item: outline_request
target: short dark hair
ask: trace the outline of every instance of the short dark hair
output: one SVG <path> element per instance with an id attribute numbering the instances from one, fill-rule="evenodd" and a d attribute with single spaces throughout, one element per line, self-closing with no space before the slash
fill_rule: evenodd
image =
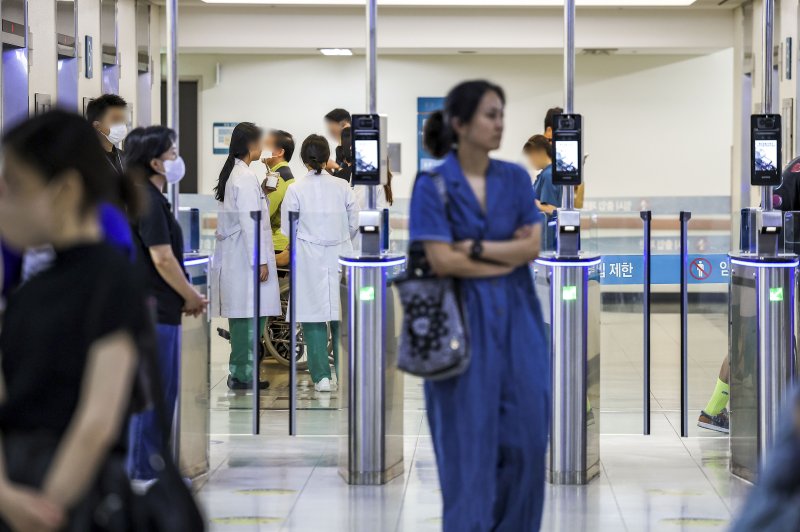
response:
<path id="1" fill-rule="evenodd" d="M 301 156 L 303 163 L 313 169 L 317 175 L 321 174 L 323 170 L 326 166 L 330 157 L 330 147 L 327 140 L 322 136 L 313 134 L 306 138 L 301 147 Z"/>
<path id="2" fill-rule="evenodd" d="M 295 143 L 292 135 L 286 131 L 280 130 L 272 130 L 269 135 L 274 138 L 276 147 L 284 150 L 284 158 L 288 163 L 292 159 L 295 148 Z"/>
<path id="3" fill-rule="evenodd" d="M 336 108 L 325 115 L 325 120 L 332 122 L 343 122 L 352 123 L 352 119 L 351 115 L 347 110 L 340 108 Z"/>
<path id="4" fill-rule="evenodd" d="M 523 153 L 528 154 L 538 151 L 545 151 L 552 160 L 552 145 L 549 139 L 543 135 L 538 134 L 529 138 L 523 147 Z"/>
<path id="5" fill-rule="evenodd" d="M 553 107 L 547 111 L 544 121 L 544 132 L 548 127 L 552 127 L 553 117 L 560 114 L 563 114 L 563 108 L 559 107 Z"/>
<path id="6" fill-rule="evenodd" d="M 91 125 L 96 121 L 101 121 L 104 117 L 108 109 L 114 107 L 127 108 L 127 102 L 120 96 L 113 94 L 105 94 L 97 98 L 91 100 L 86 107 L 86 118 Z"/>
<path id="7" fill-rule="evenodd" d="M 79 115 L 61 110 L 53 110 L 18 124 L 3 135 L 2 144 L 3 151 L 12 153 L 21 161 L 40 173 L 46 182 L 51 182 L 68 170 L 75 170 L 80 176 L 84 188 L 83 207 L 88 210 L 104 202 L 110 202 L 126 210 L 130 216 L 135 216 L 139 205 L 137 191 L 128 175 L 119 176 L 108 163 L 107 157 L 93 128 Z"/>

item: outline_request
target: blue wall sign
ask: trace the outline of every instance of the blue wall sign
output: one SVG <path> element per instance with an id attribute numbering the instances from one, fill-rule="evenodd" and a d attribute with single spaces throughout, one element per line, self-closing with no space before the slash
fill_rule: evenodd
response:
<path id="1" fill-rule="evenodd" d="M 602 257 L 602 263 L 597 267 L 601 284 L 606 285 L 641 285 L 644 281 L 643 259 L 642 255 L 609 255 Z M 728 284 L 730 276 L 730 261 L 727 254 L 689 254 L 688 259 L 689 264 L 688 279 L 689 284 Z M 680 284 L 680 255 L 651 255 L 651 281 L 653 285 L 662 284 Z"/>

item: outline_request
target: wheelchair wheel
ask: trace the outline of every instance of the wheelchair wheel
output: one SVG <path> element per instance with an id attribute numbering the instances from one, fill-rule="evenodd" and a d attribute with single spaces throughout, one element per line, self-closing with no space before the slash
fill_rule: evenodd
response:
<path id="1" fill-rule="evenodd" d="M 281 315 L 272 317 L 268 320 L 267 329 L 262 337 L 262 342 L 266 351 L 278 362 L 285 367 L 290 366 L 291 337 L 290 324 L 287 320 L 287 314 L 289 295 L 289 280 L 287 276 L 280 280 Z M 296 350 L 295 355 L 298 370 L 307 370 L 307 359 L 305 345 L 302 333 L 302 329 L 298 324 L 296 332 Z"/>

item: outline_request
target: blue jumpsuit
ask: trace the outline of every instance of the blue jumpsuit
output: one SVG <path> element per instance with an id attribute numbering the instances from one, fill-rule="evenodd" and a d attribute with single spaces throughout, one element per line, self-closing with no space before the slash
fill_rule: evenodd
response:
<path id="1" fill-rule="evenodd" d="M 443 498 L 443 527 L 446 532 L 480 532 L 489 531 L 526 532 L 539 530 L 544 498 L 545 455 L 548 438 L 550 407 L 550 364 L 542 317 L 529 268 L 523 265 L 508 276 L 485 279 L 466 279 L 461 282 L 469 329 L 472 360 L 467 372 L 453 379 L 425 384 L 426 408 L 435 450 Z M 420 174 L 414 188 L 410 210 L 410 240 L 452 242 L 468 239 L 491 241 L 509 240 L 520 226 L 538 223 L 538 215 L 528 174 L 518 165 L 492 160 L 486 178 L 486 214 L 482 209 L 463 174 L 455 154 L 450 154 L 437 170 L 445 179 L 449 196 L 449 219 L 430 175 Z"/>

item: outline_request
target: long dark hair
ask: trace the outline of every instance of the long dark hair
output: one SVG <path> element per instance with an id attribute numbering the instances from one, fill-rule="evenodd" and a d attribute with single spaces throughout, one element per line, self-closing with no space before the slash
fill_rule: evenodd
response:
<path id="1" fill-rule="evenodd" d="M 145 128 L 140 127 L 131 131 L 126 138 L 124 152 L 126 171 L 131 173 L 136 178 L 148 178 L 156 172 L 151 165 L 151 161 L 158 158 L 166 152 L 170 150 L 177 140 L 177 135 L 174 130 L 160 125 L 156 125 Z"/>
<path id="2" fill-rule="evenodd" d="M 484 80 L 475 80 L 460 83 L 450 91 L 446 99 L 444 110 L 435 112 L 426 120 L 423 132 L 423 144 L 428 151 L 436 157 L 442 157 L 450 151 L 453 145 L 458 143 L 458 137 L 452 127 L 451 121 L 455 118 L 465 124 L 472 120 L 484 95 L 488 92 L 495 92 L 505 104 L 505 93 L 500 86 Z"/>
<path id="3" fill-rule="evenodd" d="M 103 202 L 109 202 L 126 211 L 131 218 L 137 215 L 140 205 L 137 190 L 128 176 L 119 176 L 110 164 L 101 146 L 94 128 L 83 118 L 76 114 L 60 110 L 53 110 L 23 122 L 3 135 L 3 148 L 13 153 L 18 159 L 39 172 L 47 182 L 53 181 L 69 170 L 74 170 L 80 175 L 84 190 L 83 209 L 86 214 Z"/>
<path id="4" fill-rule="evenodd" d="M 224 165 L 219 175 L 218 183 L 214 189 L 216 201 L 224 202 L 226 184 L 234 167 L 236 159 L 241 159 L 249 153 L 249 145 L 262 137 L 263 133 L 262 129 L 250 122 L 243 122 L 236 125 L 232 133 L 229 149 L 229 154 Z"/>
<path id="5" fill-rule="evenodd" d="M 304 164 L 313 169 L 317 175 L 320 175 L 330 159 L 330 147 L 327 140 L 320 135 L 312 134 L 304 140 L 301 149 L 301 158 Z"/>

